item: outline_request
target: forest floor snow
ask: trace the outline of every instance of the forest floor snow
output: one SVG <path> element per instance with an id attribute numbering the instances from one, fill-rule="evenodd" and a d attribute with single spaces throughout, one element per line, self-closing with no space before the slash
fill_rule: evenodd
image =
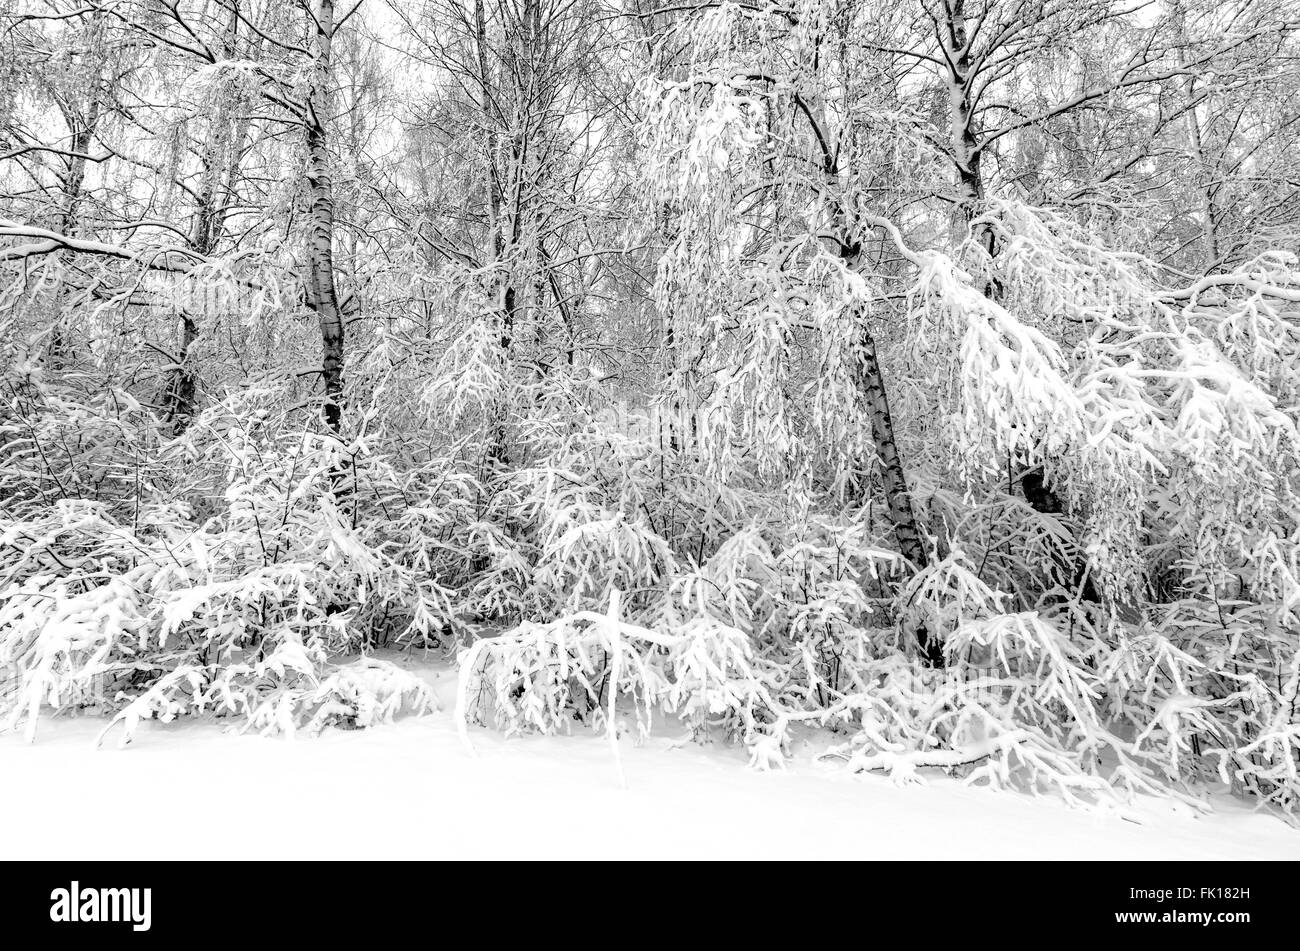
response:
<path id="1" fill-rule="evenodd" d="M 507 738 L 483 728 L 471 729 L 478 756 L 470 756 L 459 740 L 452 715 L 455 672 L 426 667 L 444 711 L 369 730 L 339 731 L 289 740 L 240 735 L 214 722 L 145 723 L 129 746 L 118 749 L 116 732 L 100 751 L 93 747 L 104 722 L 89 717 L 46 718 L 33 745 L 14 733 L 0 734 L 0 859 L 123 859 L 774 858 L 903 859 L 1030 858 L 1077 859 L 1300 859 L 1300 832 L 1225 795 L 1215 798 L 1215 813 L 1202 817 L 1151 799 L 1134 806 L 1126 816 L 1072 809 L 1054 800 L 971 788 L 938 774 L 922 786 L 900 787 L 881 775 L 851 775 L 836 763 L 819 763 L 803 750 L 783 772 L 749 769 L 744 751 L 728 745 L 694 745 L 668 726 L 638 747 L 627 737 L 619 745 L 628 788 L 621 787 L 606 739 L 576 726 L 573 736 Z"/>

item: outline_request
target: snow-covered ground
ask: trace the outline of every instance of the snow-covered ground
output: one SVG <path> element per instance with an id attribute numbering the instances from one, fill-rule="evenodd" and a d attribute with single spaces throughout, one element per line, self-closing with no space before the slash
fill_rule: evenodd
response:
<path id="1" fill-rule="evenodd" d="M 365 731 L 330 731 L 318 738 L 274 739 L 236 735 L 213 723 L 145 724 L 129 747 L 93 749 L 102 721 L 72 718 L 46 720 L 32 746 L 15 734 L 0 735 L 0 859 L 457 858 L 821 858 L 1300 859 L 1300 832 L 1224 796 L 1211 816 L 1195 817 L 1158 803 L 1139 804 L 1129 818 L 1074 810 L 1053 801 L 971 789 L 938 775 L 922 787 L 900 788 L 881 776 L 850 776 L 842 768 L 798 755 L 789 771 L 764 773 L 748 769 L 743 751 L 724 746 L 680 745 L 681 735 L 656 735 L 639 748 L 625 738 L 620 749 L 629 787 L 621 788 L 606 739 L 581 731 L 570 737 L 509 739 L 481 728 L 471 731 L 479 756 L 471 758 L 458 739 L 451 714 L 454 672 L 430 670 L 446 712 Z"/>

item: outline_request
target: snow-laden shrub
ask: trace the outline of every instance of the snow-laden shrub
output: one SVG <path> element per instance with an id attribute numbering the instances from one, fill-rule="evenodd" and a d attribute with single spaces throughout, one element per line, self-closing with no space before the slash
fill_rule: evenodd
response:
<path id="1" fill-rule="evenodd" d="M 607 613 L 579 611 L 546 624 L 528 623 L 494 637 L 479 640 L 462 654 L 456 716 L 464 738 L 468 722 L 490 720 L 508 734 L 532 730 L 546 735 L 568 730 L 575 719 L 618 736 L 617 699 L 627 697 L 639 737 L 649 734 L 656 713 L 675 713 L 699 732 L 716 725 L 751 748 L 753 757 L 770 757 L 763 726 L 776 718 L 776 670 L 755 655 L 751 642 L 742 632 L 713 621 L 695 620 L 669 633 L 626 622 L 620 615 L 620 593 L 614 589 Z"/>
<path id="2" fill-rule="evenodd" d="M 209 411 L 182 439 L 162 446 L 139 469 L 152 484 L 95 498 L 76 497 L 62 478 L 53 449 L 74 437 L 65 431 L 51 445 L 41 441 L 57 424 L 29 426 L 30 439 L 5 460 L 4 477 L 30 490 L 12 494 L 0 508 L 0 664 L 5 683 L 0 702 L 3 724 L 35 734 L 39 713 L 92 707 L 117 713 L 128 736 L 140 719 L 215 711 L 265 733 L 334 723 L 368 725 L 401 709 L 428 710 L 433 697 L 419 679 L 370 659 L 340 668 L 335 661 L 367 646 L 380 630 L 429 639 L 445 630 L 450 616 L 446 590 L 392 551 L 382 521 L 358 516 L 368 476 L 383 479 L 383 466 L 356 460 L 365 447 L 285 428 L 257 413 L 232 414 L 220 405 Z M 75 417 L 84 425 L 74 438 L 103 452 L 102 471 L 121 472 L 121 456 L 141 446 L 112 441 L 119 420 L 67 412 L 47 400 L 46 415 Z M 163 482 L 161 458 L 189 457 Z M 351 494 L 338 491 L 349 478 L 354 484 Z M 216 513 L 196 519 L 196 507 Z M 50 500 L 50 485 L 64 487 Z"/>
<path id="3" fill-rule="evenodd" d="M 900 781 L 919 781 L 924 769 L 942 770 L 989 788 L 1050 793 L 1075 804 L 1121 804 L 1136 794 L 1172 797 L 1201 810 L 1203 783 L 1217 777 L 1290 813 L 1296 802 L 1295 648 L 1281 632 L 1245 643 L 1249 612 L 1214 640 L 1188 618 L 1172 644 L 1172 618 L 1159 630 L 1117 622 L 1098 628 L 1094 611 L 1073 600 L 1049 599 L 1038 609 L 1012 611 L 1011 597 L 981 581 L 975 566 L 958 550 L 882 598 L 865 595 L 874 583 L 886 594 L 893 557 L 868 545 L 848 547 L 853 534 L 822 523 L 799 542 L 753 529 L 735 534 L 703 567 L 678 575 L 669 604 L 635 612 L 637 618 L 584 610 L 478 641 L 462 655 L 459 717 L 513 731 L 567 731 L 576 722 L 611 731 L 611 704 L 621 697 L 642 734 L 662 715 L 681 715 L 699 736 L 716 726 L 745 745 L 756 765 L 784 764 L 798 731 L 820 726 L 839 736 L 822 754 L 855 770 L 881 770 Z M 898 647 L 918 619 L 943 639 L 947 666 L 932 670 Z M 1231 676 L 1224 649 L 1234 650 L 1244 666 Z"/>
<path id="4" fill-rule="evenodd" d="M 1135 749 L 1167 776 L 1189 781 L 1217 779 L 1293 815 L 1300 804 L 1300 659 L 1294 627 L 1280 622 L 1276 609 L 1241 601 L 1188 598 L 1166 607 L 1152 626 L 1122 639 L 1100 670 L 1113 695 L 1112 712 L 1129 722 Z"/>
<path id="5" fill-rule="evenodd" d="M 0 378 L 0 499 L 6 511 L 32 511 L 59 500 L 88 499 L 116 502 L 131 499 L 142 485 L 151 486 L 158 475 L 156 463 L 160 434 L 152 413 L 125 388 L 100 388 L 95 378 L 70 371 L 54 383 L 49 372 L 19 354 L 0 350 L 0 359 L 10 360 Z"/>
<path id="6" fill-rule="evenodd" d="M 0 568 L 8 579 L 0 614 L 0 660 L 13 683 L 4 712 L 9 727 L 23 725 L 32 736 L 42 707 L 62 711 L 89 705 L 121 712 L 129 731 L 141 717 L 210 711 L 247 719 L 248 725 L 267 732 L 346 719 L 372 720 L 372 708 L 390 709 L 393 696 L 404 696 L 419 710 L 431 701 L 422 682 L 394 668 L 388 677 L 361 679 L 334 671 L 329 658 L 355 650 L 361 642 L 355 622 L 375 604 L 419 597 L 417 585 L 380 553 L 362 546 L 329 508 L 318 508 L 313 541 L 300 523 L 293 544 L 265 551 L 253 523 L 195 526 L 177 506 L 142 509 L 134 526 L 114 519 L 100 502 L 58 502 L 43 519 L 0 523 Z M 370 686 L 382 692 L 362 698 Z"/>

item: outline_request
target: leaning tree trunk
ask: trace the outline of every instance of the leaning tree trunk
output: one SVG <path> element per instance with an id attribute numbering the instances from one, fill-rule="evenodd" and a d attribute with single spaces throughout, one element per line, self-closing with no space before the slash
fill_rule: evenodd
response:
<path id="1" fill-rule="evenodd" d="M 921 535 L 897 444 L 893 419 L 883 375 L 878 359 L 876 343 L 869 324 L 869 316 L 865 308 L 859 306 L 854 313 L 856 336 L 853 346 L 855 359 L 850 363 L 856 389 L 867 411 L 871 424 L 873 444 L 881 472 L 887 514 L 901 555 L 918 571 L 929 565 L 929 553 Z M 943 667 L 945 660 L 941 642 L 930 634 L 923 624 L 915 630 L 917 645 L 924 660 L 932 667 Z M 841 257 L 850 268 L 854 267 L 861 253 L 859 241 L 841 242 Z"/>
<path id="2" fill-rule="evenodd" d="M 881 470 L 886 509 L 900 553 L 918 571 L 929 565 L 929 554 L 921 535 L 896 440 L 893 419 L 866 307 L 857 307 L 853 313 L 856 337 L 853 343 L 856 358 L 851 363 L 855 386 L 870 418 L 874 448 Z M 857 270 L 863 246 L 842 207 L 836 210 L 839 255 L 846 269 Z M 942 667 L 945 661 L 941 642 L 921 624 L 914 633 L 923 659 L 933 667 Z M 829 148 L 827 137 L 819 132 L 816 137 L 822 148 L 823 170 L 831 194 L 839 182 L 838 154 Z M 816 99 L 805 99 L 805 110 L 811 122 L 820 130 L 825 111 Z"/>
<path id="3" fill-rule="evenodd" d="M 887 513 L 901 554 L 918 570 L 928 565 L 928 553 L 921 536 L 897 446 L 889 402 L 877 356 L 876 345 L 867 322 L 867 314 L 859 309 L 857 315 L 858 337 L 856 347 L 858 359 L 853 363 L 856 386 L 870 417 L 874 445 L 881 469 Z M 944 659 L 941 643 L 931 636 L 923 626 L 916 631 L 918 645 L 925 660 L 932 666 L 942 666 Z"/>
<path id="4" fill-rule="evenodd" d="M 860 314 L 857 347 L 859 358 L 854 367 L 857 387 L 869 414 L 874 445 L 881 468 L 887 511 L 901 554 L 919 570 L 929 562 L 918 527 L 896 442 L 890 406 L 877 356 L 875 341 L 866 324 L 865 314 Z"/>

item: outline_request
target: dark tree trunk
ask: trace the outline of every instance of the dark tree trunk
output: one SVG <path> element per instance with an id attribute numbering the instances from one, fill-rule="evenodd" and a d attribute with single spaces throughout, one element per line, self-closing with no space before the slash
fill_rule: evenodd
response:
<path id="1" fill-rule="evenodd" d="M 325 399 L 323 417 L 329 431 L 336 435 L 341 432 L 343 407 L 345 327 L 336 289 L 332 248 L 334 227 L 334 202 L 328 150 L 326 123 L 330 117 L 328 88 L 334 27 L 334 0 L 321 0 L 314 20 L 316 32 L 313 47 L 316 74 L 313 78 L 304 116 L 310 227 L 306 300 L 318 320 L 322 344 L 322 375 Z"/>
<path id="2" fill-rule="evenodd" d="M 54 230 L 62 235 L 77 236 L 80 231 L 77 222 L 87 164 L 86 155 L 89 151 L 98 117 L 98 106 L 92 102 L 87 119 L 77 119 L 70 107 L 63 112 L 73 132 L 67 169 L 62 182 L 64 197 L 63 206 L 54 224 Z M 57 368 L 62 365 L 68 351 L 62 309 L 61 294 L 55 294 L 55 305 L 48 347 L 50 365 Z"/>
<path id="3" fill-rule="evenodd" d="M 876 344 L 868 326 L 866 313 L 858 311 L 858 360 L 854 363 L 857 387 L 870 416 L 874 446 L 880 464 L 887 512 L 901 554 L 918 570 L 924 568 L 930 560 L 918 526 L 909 489 L 897 447 L 892 416 L 876 350 Z M 941 643 L 922 626 L 915 632 L 922 657 L 933 667 L 943 666 L 944 660 Z"/>
<path id="4" fill-rule="evenodd" d="M 197 379 L 192 362 L 192 349 L 198 337 L 198 326 L 193 316 L 187 312 L 182 312 L 180 346 L 176 365 L 169 371 L 165 388 L 162 395 L 162 415 L 164 420 L 171 425 L 174 434 L 179 434 L 187 428 L 193 417 L 197 393 Z"/>

